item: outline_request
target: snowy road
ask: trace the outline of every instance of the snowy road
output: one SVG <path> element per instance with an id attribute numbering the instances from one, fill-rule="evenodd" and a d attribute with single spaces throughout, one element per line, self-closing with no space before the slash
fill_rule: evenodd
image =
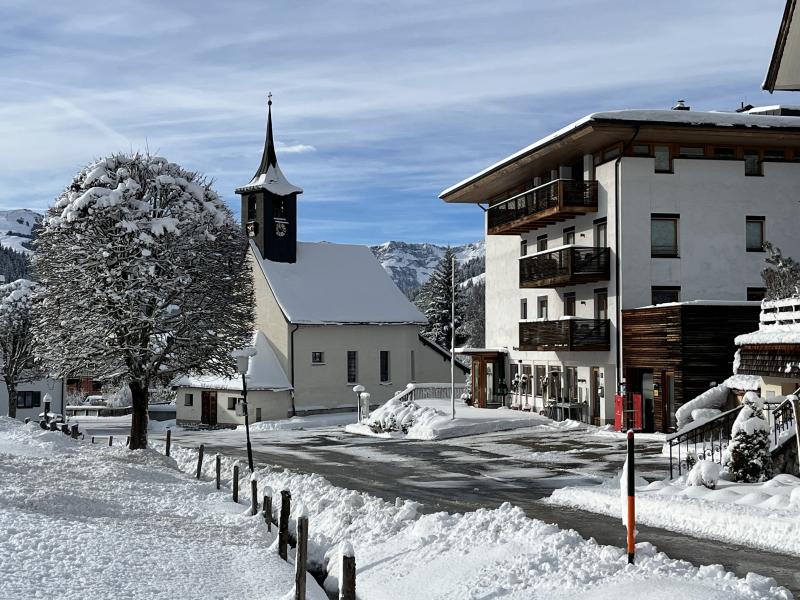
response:
<path id="1" fill-rule="evenodd" d="M 578 429 L 569 432 L 557 427 L 538 427 L 523 431 L 488 434 L 433 443 L 365 438 L 344 433 L 340 426 L 296 431 L 273 431 L 252 434 L 256 464 L 271 464 L 324 476 L 334 485 L 367 492 L 390 501 L 398 497 L 423 503 L 422 512 L 462 512 L 484 507 L 496 507 L 505 502 L 520 506 L 528 516 L 577 530 L 584 537 L 593 537 L 600 543 L 624 547 L 624 531 L 616 518 L 545 504 L 539 501 L 554 489 L 569 485 L 591 485 L 618 470 L 623 460 L 624 439 L 616 434 Z M 674 558 L 683 558 L 695 564 L 720 564 L 743 577 L 750 570 L 773 578 L 800 596 L 800 577 L 796 568 L 797 558 L 714 541 L 697 539 L 657 528 L 640 527 L 639 541 L 649 541 Z M 240 431 L 175 432 L 173 442 L 191 448 L 205 443 L 206 452 L 218 452 L 227 456 L 245 457 L 244 433 Z M 661 441 L 642 435 L 637 446 L 640 476 L 661 479 L 668 473 L 668 464 L 660 455 Z"/>

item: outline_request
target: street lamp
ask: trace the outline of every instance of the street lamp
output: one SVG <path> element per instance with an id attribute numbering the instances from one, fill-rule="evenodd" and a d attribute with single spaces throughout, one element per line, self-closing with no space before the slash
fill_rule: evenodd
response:
<path id="1" fill-rule="evenodd" d="M 247 399 L 247 387 L 246 380 L 251 358 L 256 355 L 256 349 L 252 347 L 248 347 L 233 352 L 232 355 L 237 361 L 237 372 L 242 375 L 243 393 L 242 403 L 245 420 L 247 445 L 248 464 L 251 474 L 254 470 L 252 451 L 249 426 L 249 413 Z"/>
<path id="2" fill-rule="evenodd" d="M 365 392 L 365 387 L 360 384 L 353 386 L 353 391 L 357 397 L 357 423 L 360 423 L 361 419 L 361 394 Z"/>

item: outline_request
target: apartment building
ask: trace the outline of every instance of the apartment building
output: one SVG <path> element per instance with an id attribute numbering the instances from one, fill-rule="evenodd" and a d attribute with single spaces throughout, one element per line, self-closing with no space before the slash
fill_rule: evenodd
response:
<path id="1" fill-rule="evenodd" d="M 486 207 L 486 349 L 473 349 L 475 368 L 492 374 L 473 379 L 487 385 L 485 396 L 490 397 L 500 383 L 512 384 L 524 373 L 527 383 L 517 385 L 513 402 L 538 410 L 564 408 L 568 415 L 599 424 L 614 422 L 615 395 L 650 386 L 650 395 L 673 395 L 667 404 L 673 411 L 684 399 L 674 388 L 669 368 L 647 374 L 640 359 L 625 353 L 642 350 L 623 338 L 623 311 L 656 305 L 702 301 L 711 316 L 724 306 L 756 306 L 764 292 L 760 272 L 764 265 L 763 243 L 768 240 L 790 255 L 800 255 L 800 240 L 795 233 L 800 214 L 797 191 L 800 186 L 800 120 L 798 110 L 784 107 L 751 108 L 737 112 L 697 112 L 680 102 L 673 110 L 628 110 L 594 113 L 573 123 L 443 191 L 439 197 L 449 203 L 474 203 Z M 696 347 L 702 348 L 703 336 L 687 336 Z M 729 333 L 732 357 L 734 334 L 749 331 L 741 322 L 742 331 Z M 668 428 L 670 418 L 664 418 L 656 428 Z M 626 371 L 626 360 L 638 366 Z M 638 335 L 634 326 L 627 335 Z"/>

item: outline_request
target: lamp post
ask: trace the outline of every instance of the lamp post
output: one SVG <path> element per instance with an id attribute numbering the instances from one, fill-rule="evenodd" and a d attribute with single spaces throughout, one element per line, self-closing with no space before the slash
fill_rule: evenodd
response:
<path id="1" fill-rule="evenodd" d="M 359 383 L 352 388 L 357 397 L 357 423 L 360 423 L 361 419 L 361 394 L 365 392 L 365 387 Z"/>
<path id="2" fill-rule="evenodd" d="M 455 253 L 453 255 L 451 265 L 451 370 L 451 420 L 455 420 L 455 388 L 454 377 L 455 343 L 455 306 L 456 302 L 455 293 L 456 263 Z"/>
<path id="3" fill-rule="evenodd" d="M 237 371 L 242 375 L 243 393 L 242 403 L 244 412 L 246 432 L 248 464 L 251 474 L 254 470 L 252 451 L 249 426 L 249 412 L 247 398 L 247 387 L 246 380 L 250 362 L 250 358 L 255 355 L 255 348 L 245 348 L 232 354 L 236 358 L 237 364 Z"/>

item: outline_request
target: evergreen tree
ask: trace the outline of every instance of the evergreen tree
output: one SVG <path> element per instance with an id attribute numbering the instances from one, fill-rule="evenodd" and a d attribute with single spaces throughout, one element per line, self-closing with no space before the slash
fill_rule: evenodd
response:
<path id="1" fill-rule="evenodd" d="M 760 273 L 766 286 L 766 300 L 773 300 L 795 296 L 800 294 L 800 264 L 792 258 L 783 256 L 781 250 L 769 242 L 765 242 L 764 247 L 768 254 L 766 261 L 769 266 Z"/>
<path id="2" fill-rule="evenodd" d="M 452 318 L 451 314 L 453 298 L 452 284 L 454 251 L 448 246 L 434 273 L 422 287 L 416 300 L 417 306 L 423 311 L 429 323 L 422 329 L 424 335 L 429 339 L 445 348 L 449 349 L 451 344 Z M 456 346 L 463 344 L 466 338 L 463 326 L 465 312 L 465 305 L 463 289 L 459 285 L 460 281 L 456 270 L 455 295 L 455 340 Z"/>
<path id="3" fill-rule="evenodd" d="M 36 285 L 28 280 L 20 279 L 11 283 L 0 286 L 0 371 L 5 383 L 8 395 L 8 417 L 16 418 L 16 389 L 18 384 L 33 379 L 33 371 L 31 367 L 34 357 L 31 332 L 33 293 Z"/>
<path id="4" fill-rule="evenodd" d="M 732 428 L 732 438 L 727 449 L 725 465 L 731 477 L 735 481 L 750 483 L 763 481 L 772 477 L 772 466 L 770 450 L 769 427 L 763 412 L 763 400 L 754 392 L 748 392 L 743 399 L 743 406 Z"/>
<path id="5" fill-rule="evenodd" d="M 0 247 L 0 274 L 5 278 L 5 282 L 9 283 L 19 279 L 29 278 L 30 262 L 27 256 L 10 248 Z"/>
<path id="6" fill-rule="evenodd" d="M 130 449 L 147 447 L 147 409 L 150 385 L 178 373 L 201 372 L 229 377 L 235 373 L 231 352 L 250 344 L 254 317 L 254 299 L 252 277 L 247 258 L 248 241 L 229 210 L 204 178 L 160 157 L 138 154 L 110 156 L 82 169 L 45 215 L 33 260 L 33 271 L 40 286 L 34 335 L 42 363 L 56 375 L 87 371 L 99 379 L 119 378 L 129 384 L 133 406 Z"/>
<path id="7" fill-rule="evenodd" d="M 464 290 L 465 302 L 465 321 L 463 326 L 463 330 L 467 339 L 466 344 L 472 347 L 484 347 L 485 343 L 485 284 L 482 280 L 474 284 L 469 283 Z"/>

